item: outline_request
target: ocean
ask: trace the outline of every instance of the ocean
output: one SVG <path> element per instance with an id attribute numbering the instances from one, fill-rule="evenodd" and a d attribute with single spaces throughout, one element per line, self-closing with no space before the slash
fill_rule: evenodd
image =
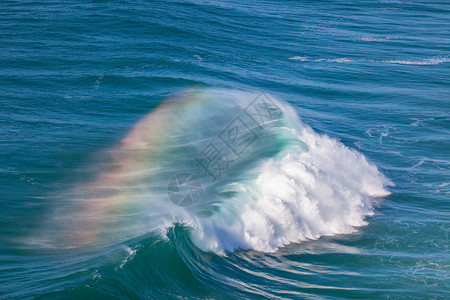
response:
<path id="1" fill-rule="evenodd" d="M 19 1 L 3 0 L 0 5 L 0 299 L 340 299 L 448 299 L 450 295 L 450 56 L 450 4 L 445 1 L 217 1 L 179 0 L 155 1 Z"/>

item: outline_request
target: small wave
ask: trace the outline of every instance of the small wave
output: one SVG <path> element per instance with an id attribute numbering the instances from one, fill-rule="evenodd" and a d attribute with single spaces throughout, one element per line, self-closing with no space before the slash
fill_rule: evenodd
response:
<path id="1" fill-rule="evenodd" d="M 306 56 L 296 56 L 288 58 L 291 60 L 304 61 L 309 61 L 308 57 Z"/>
<path id="2" fill-rule="evenodd" d="M 394 37 L 378 37 L 380 38 L 374 37 L 360 37 L 357 39 L 363 41 L 378 42 L 382 42 L 395 39 Z"/>
<path id="3" fill-rule="evenodd" d="M 414 122 L 409 124 L 411 126 L 417 127 L 418 126 L 427 121 L 432 121 L 436 119 L 432 118 L 412 118 L 411 120 L 415 121 Z"/>
<path id="4" fill-rule="evenodd" d="M 450 59 L 448 58 L 436 57 L 435 58 L 431 58 L 422 60 L 415 61 L 403 60 L 386 60 L 382 62 L 395 64 L 410 65 L 435 65 L 443 63 L 450 62 Z"/>
<path id="5" fill-rule="evenodd" d="M 361 59 L 353 59 L 344 57 L 340 58 L 332 58 L 334 59 L 326 58 L 319 58 L 315 59 L 304 56 L 294 56 L 289 58 L 289 60 L 299 61 L 304 62 L 316 62 L 339 63 L 353 63 L 360 62 L 381 63 L 385 63 L 407 65 L 435 65 L 443 63 L 450 62 L 450 59 L 446 57 L 437 57 L 429 58 L 421 60 L 414 61 L 410 60 L 383 60 Z"/>
<path id="6" fill-rule="evenodd" d="M 327 59 L 323 58 L 315 59 L 311 59 L 306 56 L 295 56 L 288 59 L 291 59 L 289 60 L 304 61 L 320 62 L 339 63 L 349 63 L 357 61 L 349 58 L 343 58 Z"/>
<path id="7" fill-rule="evenodd" d="M 329 62 L 346 63 L 356 62 L 355 61 L 355 60 L 347 58 L 338 58 L 336 59 L 318 59 L 314 61 L 319 62 L 324 61 Z"/>
<path id="8" fill-rule="evenodd" d="M 98 77 L 95 82 L 95 88 L 98 89 L 100 87 L 102 79 L 104 78 L 104 75 L 102 75 Z"/>
<path id="9" fill-rule="evenodd" d="M 126 263 L 127 263 L 133 259 L 137 251 L 137 249 L 133 249 L 129 247 L 126 247 L 127 256 L 125 258 L 121 263 L 116 269 L 116 272 L 118 269 L 122 269 Z"/>

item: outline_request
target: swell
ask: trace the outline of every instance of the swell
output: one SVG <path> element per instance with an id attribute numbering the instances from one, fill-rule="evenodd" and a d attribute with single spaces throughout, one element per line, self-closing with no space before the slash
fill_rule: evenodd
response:
<path id="1" fill-rule="evenodd" d="M 60 276 L 58 286 L 53 288 L 53 292 L 39 295 L 45 299 L 75 298 L 90 295 L 102 298 L 171 298 L 181 294 L 189 298 L 214 298 L 218 295 L 225 299 L 264 297 L 274 298 L 295 297 L 312 297 L 318 294 L 324 296 L 341 293 L 347 289 L 335 283 L 308 284 L 307 277 L 315 276 L 319 277 L 329 274 L 339 274 L 343 276 L 355 276 L 355 274 L 340 272 L 324 260 L 320 266 L 312 263 L 303 262 L 308 256 L 323 253 L 358 254 L 362 250 L 324 240 L 296 245 L 273 254 L 263 253 L 256 251 L 236 251 L 223 256 L 201 251 L 190 239 L 194 228 L 178 223 L 170 227 L 162 234 L 142 237 L 123 245 L 118 245 L 104 249 L 94 258 L 86 259 L 85 266 L 89 269 L 81 275 Z M 45 278 L 41 284 L 47 285 L 51 284 L 51 279 Z M 79 284 L 75 287 L 70 287 L 75 279 Z M 54 270 L 61 274 L 65 272 L 60 268 Z"/>
<path id="2" fill-rule="evenodd" d="M 66 276 L 61 276 L 65 271 L 61 267 L 49 269 L 49 274 L 55 273 L 60 275 L 58 285 L 53 287 L 51 292 L 45 293 L 40 289 L 31 288 L 26 295 L 46 299 L 54 299 L 83 297 L 87 295 L 99 298 L 126 298 L 165 298 L 176 297 L 181 294 L 191 298 L 213 298 L 220 294 L 222 298 L 232 298 L 268 294 L 253 287 L 245 287 L 242 276 L 244 269 L 235 265 L 237 260 L 243 262 L 252 263 L 244 257 L 237 256 L 228 261 L 222 257 L 200 251 L 191 241 L 190 236 L 192 229 L 181 224 L 174 224 L 162 235 L 144 236 L 129 242 L 129 246 L 117 245 L 102 249 L 101 253 L 93 254 L 83 262 L 78 259 L 77 263 L 85 266 L 88 270 L 84 272 L 77 271 Z M 52 276 L 47 274 L 40 281 L 40 285 L 48 287 L 52 285 Z M 234 274 L 225 276 L 224 268 L 229 269 Z M 76 287 L 70 287 L 74 280 L 79 283 Z"/>

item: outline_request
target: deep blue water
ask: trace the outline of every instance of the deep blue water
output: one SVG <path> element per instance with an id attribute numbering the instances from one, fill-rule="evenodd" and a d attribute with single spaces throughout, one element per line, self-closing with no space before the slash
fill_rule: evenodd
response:
<path id="1" fill-rule="evenodd" d="M 350 298 L 449 298 L 450 163 L 450 4 L 445 1 L 149 1 L 3 1 L 0 9 L 0 298 L 190 298 L 215 299 L 295 298 L 325 299 Z M 235 118 L 248 123 L 244 107 L 263 91 L 284 114 L 273 124 L 246 132 L 258 137 L 216 181 L 193 169 L 195 155 L 209 140 L 222 138 L 221 132 Z M 187 207 L 173 205 L 166 193 L 172 173 L 195 172 L 203 189 L 197 204 Z M 123 138 L 133 134 L 133 128 L 144 128 L 145 145 L 137 150 Z M 186 104 L 159 110 L 155 109 L 168 98 Z M 139 120 L 153 112 L 146 127 L 139 127 Z"/>

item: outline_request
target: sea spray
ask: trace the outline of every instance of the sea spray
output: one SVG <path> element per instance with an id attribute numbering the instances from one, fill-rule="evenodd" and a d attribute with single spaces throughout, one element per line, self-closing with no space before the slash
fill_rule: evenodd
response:
<path id="1" fill-rule="evenodd" d="M 348 148 L 336 139 L 318 134 L 300 120 L 296 111 L 289 104 L 264 93 L 248 92 L 225 89 L 192 88 L 168 99 L 138 122 L 114 149 L 108 150 L 109 162 L 97 163 L 98 175 L 92 182 L 81 184 L 74 191 L 66 193 L 65 197 L 75 196 L 53 221 L 51 228 L 61 228 L 59 236 L 64 236 L 64 242 L 79 245 L 96 245 L 118 243 L 152 232 L 162 232 L 179 223 L 191 228 L 190 233 L 193 242 L 200 250 L 221 253 L 238 249 L 252 249 L 260 251 L 274 251 L 287 244 L 337 234 L 348 233 L 365 224 L 364 217 L 373 213 L 372 198 L 389 195 L 385 187 L 391 183 L 361 154 Z"/>

